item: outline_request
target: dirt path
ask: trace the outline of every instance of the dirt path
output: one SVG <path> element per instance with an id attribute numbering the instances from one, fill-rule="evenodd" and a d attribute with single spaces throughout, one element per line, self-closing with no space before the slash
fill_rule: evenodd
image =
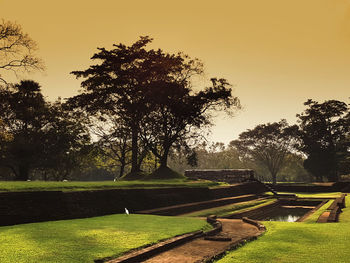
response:
<path id="1" fill-rule="evenodd" d="M 231 241 L 212 241 L 201 238 L 196 239 L 179 246 L 172 249 L 159 254 L 142 262 L 149 263 L 191 263 L 204 262 L 217 255 L 218 255 L 231 248 L 236 244 L 243 239 L 247 239 L 262 234 L 255 226 L 245 223 L 241 220 L 237 219 L 219 219 L 222 223 L 223 227 L 223 231 L 217 235 L 221 237 L 231 238 Z"/>

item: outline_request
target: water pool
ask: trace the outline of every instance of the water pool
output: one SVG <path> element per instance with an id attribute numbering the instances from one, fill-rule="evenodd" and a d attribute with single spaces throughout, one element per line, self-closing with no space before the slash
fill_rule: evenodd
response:
<path id="1" fill-rule="evenodd" d="M 268 215 L 257 218 L 258 220 L 267 221 L 275 221 L 294 222 L 296 221 L 303 216 L 308 212 L 312 210 L 312 208 L 303 208 L 297 207 L 293 208 L 277 207 L 274 209 L 269 211 Z"/>

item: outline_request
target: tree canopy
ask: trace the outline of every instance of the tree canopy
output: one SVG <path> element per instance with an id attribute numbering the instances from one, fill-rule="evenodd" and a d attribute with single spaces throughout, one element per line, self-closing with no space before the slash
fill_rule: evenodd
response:
<path id="1" fill-rule="evenodd" d="M 89 143 L 89 136 L 81 122 L 75 114 L 74 118 L 69 112 L 65 111 L 60 102 L 52 104 L 45 101 L 39 83 L 29 80 L 24 80 L 15 85 L 9 85 L 0 89 L 0 117 L 4 123 L 5 131 L 12 136 L 12 139 L 2 143 L 0 162 L 0 166 L 4 166 L 10 168 L 15 176 L 16 180 L 28 180 L 31 172 L 35 169 L 40 169 L 44 168 L 62 172 L 74 159 L 74 155 Z"/>
<path id="2" fill-rule="evenodd" d="M 230 142 L 231 146 L 237 149 L 242 158 L 249 158 L 264 165 L 267 168 L 271 175 L 273 180 L 273 184 L 276 184 L 278 172 L 283 168 L 287 155 L 295 151 L 298 141 L 298 129 L 297 125 L 289 126 L 285 119 L 278 122 L 258 125 L 253 129 L 245 131 L 239 135 L 239 139 Z"/>
<path id="3" fill-rule="evenodd" d="M 346 167 L 348 167 L 347 161 L 350 155 L 349 150 L 350 122 L 350 113 L 348 105 L 344 102 L 333 100 L 329 100 L 322 103 L 312 100 L 308 100 L 303 104 L 308 107 L 304 112 L 298 115 L 301 133 L 301 138 L 303 142 L 300 149 L 308 156 L 304 163 L 305 168 L 311 173 L 320 181 L 325 177 L 330 181 L 338 181 L 339 173 L 346 173 L 350 172 Z"/>
<path id="4" fill-rule="evenodd" d="M 8 21 L 2 20 L 0 23 L 0 82 L 7 84 L 6 78 L 3 74 L 9 72 L 16 75 L 21 72 L 29 72 L 33 70 L 41 70 L 44 68 L 43 63 L 40 58 L 35 55 L 35 51 L 37 50 L 37 46 L 36 42 L 29 37 L 29 35 L 23 32 L 21 26 L 15 23 Z"/>
<path id="5" fill-rule="evenodd" d="M 145 156 L 145 151 L 151 151 L 160 160 L 161 166 L 166 166 L 169 149 L 176 143 L 185 141 L 190 132 L 190 126 L 199 128 L 210 123 L 210 117 L 209 110 L 223 109 L 232 111 L 240 107 L 238 98 L 233 96 L 229 83 L 225 80 L 213 78 L 210 86 L 197 92 L 193 90 L 193 76 L 203 74 L 203 64 L 197 59 L 192 59 L 183 53 L 171 54 L 167 53 L 162 50 L 146 49 L 147 45 L 153 40 L 148 37 L 142 37 L 130 46 L 122 44 L 113 45 L 113 49 L 98 48 L 98 52 L 91 58 L 100 62 L 83 71 L 72 71 L 76 77 L 84 79 L 81 84 L 83 92 L 69 101 L 73 108 L 80 108 L 87 111 L 92 116 L 102 121 L 116 119 L 115 126 L 130 131 L 131 149 L 131 172 L 137 174 L 140 170 L 140 162 Z M 140 154 L 139 149 L 145 150 Z"/>

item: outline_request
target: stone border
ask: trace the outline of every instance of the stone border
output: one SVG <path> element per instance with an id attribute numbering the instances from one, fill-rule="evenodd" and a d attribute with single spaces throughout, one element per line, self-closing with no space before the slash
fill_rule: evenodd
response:
<path id="1" fill-rule="evenodd" d="M 220 253 L 213 257 L 202 262 L 203 263 L 211 263 L 224 257 L 227 253 L 228 252 L 232 251 L 244 245 L 249 242 L 256 240 L 259 236 L 261 236 L 263 232 L 259 233 L 247 238 L 243 238 L 232 244 L 228 249 L 221 253 Z"/>
<path id="2" fill-rule="evenodd" d="M 222 224 L 221 222 L 217 220 L 217 216 L 215 215 L 211 215 L 207 217 L 207 222 L 213 226 L 213 229 L 208 231 L 204 233 L 204 236 L 213 236 L 217 234 L 222 231 Z"/>
<path id="3" fill-rule="evenodd" d="M 294 222 L 302 222 L 306 220 L 307 218 L 313 214 L 324 205 L 329 201 L 328 198 L 327 200 L 323 200 L 321 203 L 305 214 L 297 220 Z"/>
<path id="4" fill-rule="evenodd" d="M 234 243 L 226 250 L 221 253 L 218 254 L 213 257 L 202 262 L 205 263 L 211 263 L 224 257 L 227 253 L 228 252 L 236 249 L 250 242 L 255 240 L 265 232 L 266 232 L 266 227 L 257 221 L 255 220 L 250 219 L 246 217 L 242 218 L 242 220 L 246 223 L 251 224 L 257 227 L 257 228 L 261 231 L 252 236 L 247 238 L 243 238 Z"/>
<path id="5" fill-rule="evenodd" d="M 256 226 L 258 229 L 258 230 L 262 231 L 266 231 L 266 227 L 258 221 L 256 220 L 251 219 L 247 217 L 242 217 L 242 221 L 249 224 Z"/>
<path id="6" fill-rule="evenodd" d="M 342 194 L 340 197 L 336 198 L 333 202 L 319 217 L 317 221 L 317 223 L 325 223 L 338 222 L 339 218 L 339 214 L 342 212 L 342 208 L 346 207 L 345 206 L 345 196 L 346 198 L 347 194 Z"/>
<path id="7" fill-rule="evenodd" d="M 176 237 L 165 240 L 151 246 L 140 249 L 136 249 L 126 254 L 115 259 L 107 260 L 109 259 L 99 259 L 93 261 L 96 263 L 100 263 L 104 262 L 111 263 L 138 263 L 143 261 L 153 256 L 162 252 L 170 249 L 186 242 L 202 236 L 204 231 L 197 231 L 190 233 L 186 234 Z"/>
<path id="8" fill-rule="evenodd" d="M 165 240 L 153 245 L 140 249 L 136 249 L 131 251 L 126 254 L 114 259 L 107 258 L 94 260 L 95 263 L 104 263 L 102 262 L 111 263 L 138 263 L 143 261 L 155 255 L 165 251 L 192 240 L 200 237 L 207 236 L 212 236 L 222 231 L 222 224 L 217 220 L 215 215 L 207 216 L 207 222 L 213 226 L 213 229 L 206 232 L 201 231 L 197 231 L 175 237 Z"/>
<path id="9" fill-rule="evenodd" d="M 166 240 L 142 249 L 136 249 L 118 258 L 109 260 L 105 258 L 106 259 L 98 259 L 93 262 L 100 263 L 104 262 L 109 263 L 138 263 L 143 261 L 155 255 L 197 238 L 202 237 L 212 237 L 222 231 L 222 223 L 218 221 L 216 215 L 211 215 L 207 217 L 207 222 L 211 224 L 214 228 L 208 232 L 198 231 L 186 234 Z M 251 241 L 255 240 L 266 231 L 265 226 L 255 220 L 245 217 L 242 218 L 243 222 L 256 226 L 260 232 L 259 232 L 252 236 L 247 238 L 243 238 L 234 243 L 226 250 L 205 261 L 203 261 L 208 263 L 221 258 L 226 254 L 226 252 L 237 248 Z"/>

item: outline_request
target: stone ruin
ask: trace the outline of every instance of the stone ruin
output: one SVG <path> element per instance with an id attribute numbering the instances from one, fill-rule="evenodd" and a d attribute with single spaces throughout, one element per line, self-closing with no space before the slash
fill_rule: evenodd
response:
<path id="1" fill-rule="evenodd" d="M 255 179 L 254 176 L 254 170 L 250 169 L 194 169 L 192 170 L 186 170 L 185 172 L 185 176 L 191 179 L 201 179 L 221 182 L 225 182 L 231 184 L 236 183 L 240 183 L 248 181 L 252 181 Z"/>

